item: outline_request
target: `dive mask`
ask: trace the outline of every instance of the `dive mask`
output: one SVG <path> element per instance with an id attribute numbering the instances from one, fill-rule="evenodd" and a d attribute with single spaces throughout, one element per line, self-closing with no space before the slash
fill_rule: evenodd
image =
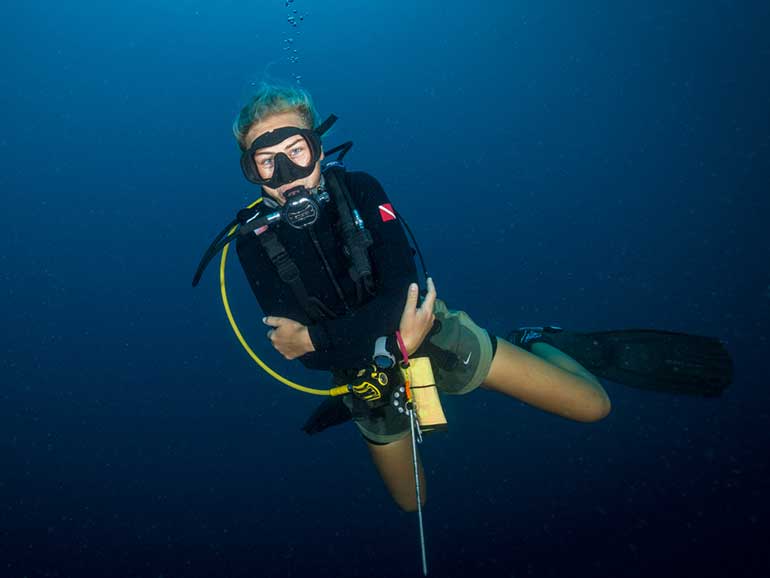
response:
<path id="1" fill-rule="evenodd" d="M 260 135 L 241 156 L 241 167 L 245 177 L 252 183 L 275 189 L 281 186 L 308 177 L 313 171 L 321 157 L 321 146 L 320 137 L 316 130 L 296 127 L 282 127 Z M 264 178 L 260 173 L 255 156 L 258 150 L 276 145 L 296 136 L 296 141 L 288 153 L 292 154 L 297 149 L 299 157 L 304 161 L 299 165 L 283 152 L 279 152 L 265 160 L 272 163 L 272 172 L 268 178 Z"/>

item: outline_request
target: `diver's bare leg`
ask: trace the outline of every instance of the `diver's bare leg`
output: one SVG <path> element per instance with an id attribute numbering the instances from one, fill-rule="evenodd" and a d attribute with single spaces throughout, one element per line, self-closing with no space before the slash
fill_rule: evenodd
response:
<path id="1" fill-rule="evenodd" d="M 489 372 L 481 387 L 516 398 L 530 405 L 576 421 L 591 422 L 600 420 L 609 413 L 611 406 L 609 398 L 598 380 L 570 356 L 547 344 L 541 343 L 534 344 L 532 354 L 498 337 L 498 347 Z"/>
<path id="2" fill-rule="evenodd" d="M 383 445 L 378 445 L 367 442 L 373 461 L 379 472 L 387 488 L 398 505 L 405 511 L 412 512 L 417 510 L 416 490 L 414 475 L 414 466 L 412 456 L 411 433 L 400 440 Z M 421 499 L 424 506 L 426 500 L 425 477 L 421 461 L 418 455 L 421 495 Z"/>

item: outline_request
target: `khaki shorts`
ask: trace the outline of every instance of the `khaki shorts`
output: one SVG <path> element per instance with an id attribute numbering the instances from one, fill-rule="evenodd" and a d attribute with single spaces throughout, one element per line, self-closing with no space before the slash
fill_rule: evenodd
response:
<path id="1" fill-rule="evenodd" d="M 440 325 L 440 329 L 428 339 L 432 344 L 457 356 L 456 363 L 449 367 L 442 367 L 440 363 L 432 359 L 432 366 L 438 389 L 442 393 L 460 395 L 468 393 L 479 387 L 487 375 L 491 366 L 493 354 L 491 340 L 487 332 L 476 324 L 465 312 L 449 310 L 443 301 L 437 300 L 433 310 Z M 408 416 L 398 413 L 394 408 L 387 406 L 363 418 L 354 419 L 362 434 L 369 440 L 381 444 L 391 443 L 406 436 L 409 431 Z M 350 402 L 349 396 L 343 396 L 347 406 Z M 421 356 L 419 349 L 415 356 Z"/>

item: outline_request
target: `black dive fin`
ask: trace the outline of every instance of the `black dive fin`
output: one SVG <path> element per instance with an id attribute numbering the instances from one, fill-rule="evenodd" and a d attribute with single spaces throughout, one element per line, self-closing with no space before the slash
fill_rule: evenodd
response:
<path id="1" fill-rule="evenodd" d="M 316 409 L 303 426 L 302 430 L 311 435 L 318 433 L 328 428 L 345 422 L 351 419 L 352 416 L 350 411 L 344 403 L 340 396 L 326 398 Z"/>
<path id="2" fill-rule="evenodd" d="M 733 362 L 724 344 L 715 338 L 664 331 L 640 329 L 584 333 L 562 331 L 557 328 L 545 328 L 540 334 L 525 339 L 529 345 L 539 341 L 547 343 L 571 356 L 597 377 L 637 388 L 710 397 L 719 396 L 733 380 Z M 512 333 L 513 338 L 522 340 L 520 330 Z"/>

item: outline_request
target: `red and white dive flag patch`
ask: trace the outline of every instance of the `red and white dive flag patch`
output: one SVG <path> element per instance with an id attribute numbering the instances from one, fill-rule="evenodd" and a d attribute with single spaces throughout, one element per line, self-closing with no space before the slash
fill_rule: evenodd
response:
<path id="1" fill-rule="evenodd" d="M 396 216 L 395 211 L 390 203 L 379 205 L 379 213 L 382 221 L 385 222 L 396 220 Z"/>

